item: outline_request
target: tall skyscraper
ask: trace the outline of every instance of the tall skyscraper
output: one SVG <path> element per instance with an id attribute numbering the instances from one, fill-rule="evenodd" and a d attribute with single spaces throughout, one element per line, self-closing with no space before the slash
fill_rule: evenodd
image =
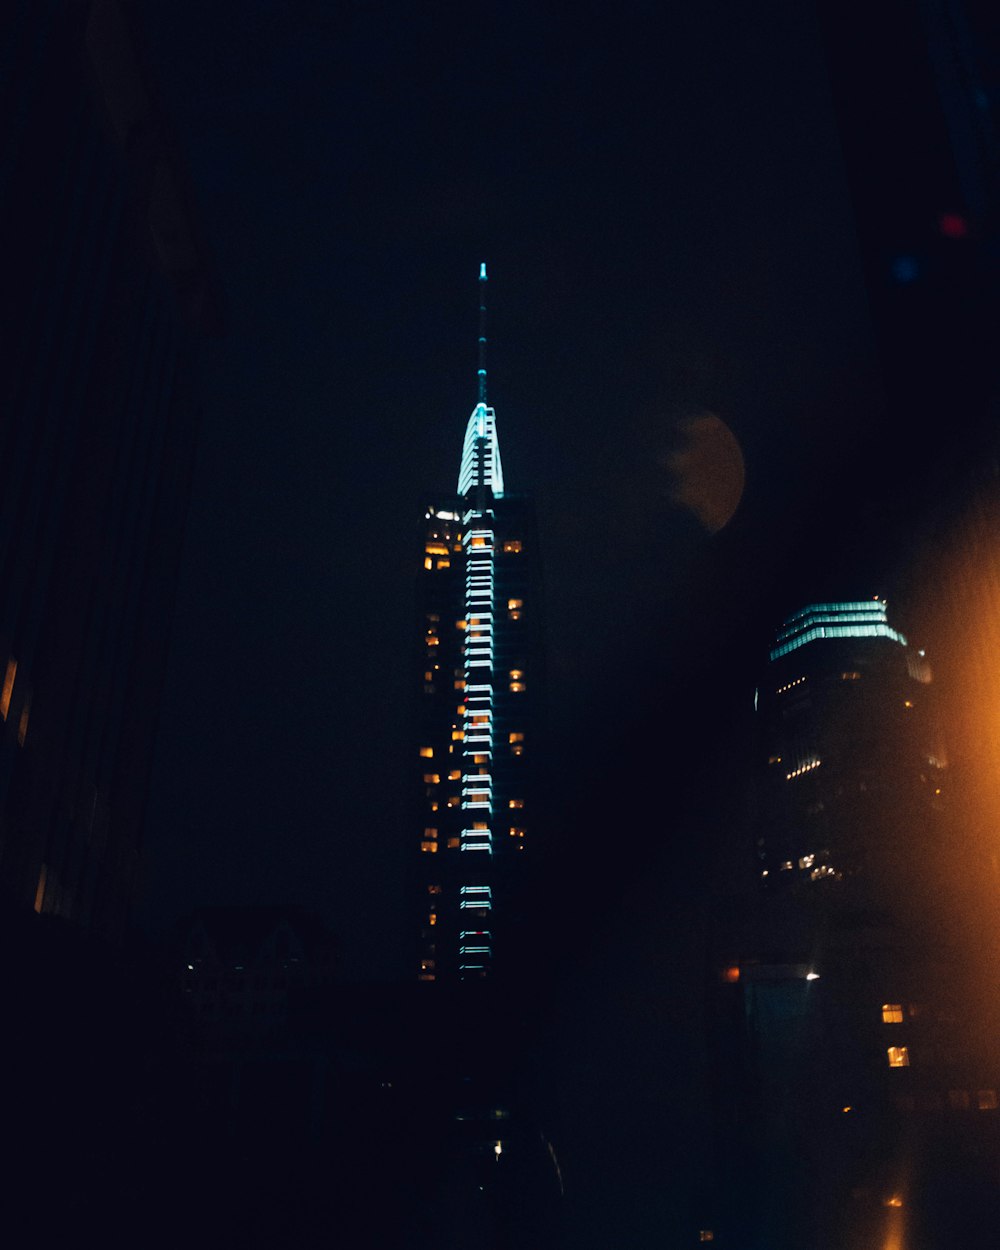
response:
<path id="1" fill-rule="evenodd" d="M 512 944 L 511 932 L 517 909 L 516 885 L 537 832 L 537 803 L 531 784 L 539 723 L 541 673 L 541 597 L 536 523 L 529 501 L 506 490 L 495 410 L 487 404 L 486 341 L 486 264 L 479 273 L 480 304 L 478 398 L 466 425 L 455 494 L 426 507 L 423 528 L 423 565 L 418 582 L 417 724 L 414 845 L 417 867 L 420 942 L 417 975 L 425 982 L 477 981 L 489 977 Z"/>
<path id="2" fill-rule="evenodd" d="M 949 887 L 943 867 L 963 854 L 963 830 L 950 816 L 945 756 L 927 657 L 891 625 L 883 599 L 814 603 L 788 616 L 776 635 L 757 694 L 758 722 L 753 887 L 720 919 L 715 970 L 718 1137 L 727 1180 L 719 1227 L 734 1240 L 780 1247 L 911 1246 L 958 1244 L 998 1211 L 997 1161 L 1000 1144 L 1000 1068 L 994 1043 L 995 1007 L 982 990 L 978 964 L 988 947 L 969 947 L 964 895 Z"/>

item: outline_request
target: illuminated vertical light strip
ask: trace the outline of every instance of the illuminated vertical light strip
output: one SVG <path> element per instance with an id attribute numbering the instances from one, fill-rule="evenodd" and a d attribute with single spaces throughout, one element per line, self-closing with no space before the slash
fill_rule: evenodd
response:
<path id="1" fill-rule="evenodd" d="M 464 696 L 463 753 L 461 808 L 463 815 L 460 852 L 485 854 L 487 864 L 493 856 L 493 775 L 494 741 L 493 702 L 495 574 L 496 538 L 492 500 L 503 495 L 503 477 L 494 411 L 486 403 L 486 316 L 485 297 L 486 267 L 482 264 L 479 275 L 480 294 L 477 385 L 478 401 L 467 424 L 457 491 L 465 501 L 462 538 L 465 564 L 463 659 Z M 492 940 L 489 931 L 477 932 L 472 943 L 469 930 L 460 934 L 459 972 L 483 974 L 488 970 L 492 957 Z M 462 886 L 462 908 L 470 898 L 490 899 L 489 886 Z"/>

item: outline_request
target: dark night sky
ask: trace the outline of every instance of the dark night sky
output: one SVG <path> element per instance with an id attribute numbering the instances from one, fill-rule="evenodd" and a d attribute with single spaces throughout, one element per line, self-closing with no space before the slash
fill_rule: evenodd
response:
<path id="1" fill-rule="evenodd" d="M 399 973 L 404 850 L 401 777 L 407 765 L 406 696 L 419 519 L 426 503 L 453 490 L 465 421 L 474 400 L 476 274 L 481 258 L 490 265 L 490 397 L 497 410 L 507 485 L 536 497 L 545 559 L 553 727 L 571 776 L 601 776 L 640 728 L 654 725 L 662 767 L 709 688 L 722 718 L 748 703 L 769 630 L 833 566 L 866 568 L 856 544 L 882 522 L 857 465 L 882 466 L 873 432 L 880 404 L 865 296 L 817 29 L 810 4 L 472 4 L 463 7 L 255 0 L 146 2 L 146 28 L 167 111 L 190 166 L 199 209 L 229 308 L 228 336 L 208 346 L 204 368 L 205 413 L 150 813 L 145 919 L 157 927 L 192 903 L 297 900 L 322 911 L 340 934 L 348 973 L 384 977 Z M 676 418 L 709 409 L 724 419 L 741 442 L 748 477 L 742 506 L 714 538 L 671 502 L 667 466 Z M 638 881 L 659 852 L 640 840 L 622 861 Z M 579 859 L 601 854 L 582 831 Z"/>

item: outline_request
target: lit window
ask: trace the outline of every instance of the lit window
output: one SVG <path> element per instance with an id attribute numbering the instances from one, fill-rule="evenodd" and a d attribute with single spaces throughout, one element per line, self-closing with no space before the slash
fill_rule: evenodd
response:
<path id="1" fill-rule="evenodd" d="M 524 806 L 524 799 L 510 799 L 508 805 L 510 809 L 522 809 Z"/>
<path id="2" fill-rule="evenodd" d="M 424 681 L 429 682 L 433 681 L 433 672 L 429 670 L 424 672 Z"/>
<path id="3" fill-rule="evenodd" d="M 487 822 L 475 821 L 471 824 L 474 831 L 487 831 L 489 827 Z"/>
<path id="4" fill-rule="evenodd" d="M 17 668 L 17 662 L 12 656 L 7 663 L 2 688 L 0 692 L 0 719 L 6 720 L 9 710 Z"/>
<path id="5" fill-rule="evenodd" d="M 423 971 L 434 969 L 436 966 L 435 960 L 431 959 L 421 960 L 420 966 Z"/>
<path id="6" fill-rule="evenodd" d="M 447 838 L 447 847 L 451 849 L 459 848 L 461 839 L 456 836 Z"/>
<path id="7" fill-rule="evenodd" d="M 856 671 L 850 671 L 841 673 L 841 681 L 856 681 L 861 679 L 861 673 Z"/>
<path id="8" fill-rule="evenodd" d="M 435 647 L 440 645 L 440 640 L 435 636 L 431 636 L 426 639 L 426 645 L 429 647 Z"/>
<path id="9" fill-rule="evenodd" d="M 523 608 L 523 600 L 519 599 L 509 599 L 507 605 L 510 610 L 520 609 Z"/>
<path id="10" fill-rule="evenodd" d="M 421 841 L 421 852 L 437 853 L 438 849 L 438 843 L 435 841 Z"/>
<path id="11" fill-rule="evenodd" d="M 424 833 L 425 838 L 437 838 L 438 834 L 437 828 L 425 828 Z"/>
<path id="12" fill-rule="evenodd" d="M 461 801 L 459 795 L 453 795 L 448 797 L 447 802 L 447 808 L 452 809 L 458 807 Z"/>
<path id="13" fill-rule="evenodd" d="M 523 679 L 524 675 L 523 670 L 518 669 L 510 670 L 510 676 L 511 680 L 519 680 Z"/>
<path id="14" fill-rule="evenodd" d="M 523 692 L 527 689 L 525 683 L 520 681 L 512 681 L 509 686 L 510 692 Z"/>
<path id="15" fill-rule="evenodd" d="M 487 545 L 487 541 L 485 537 L 480 535 L 481 536 L 473 536 L 470 540 L 470 547 L 484 547 Z M 505 549 L 506 551 L 506 544 Z"/>
<path id="16" fill-rule="evenodd" d="M 998 1105 L 997 1091 L 994 1089 L 977 1090 L 977 1102 L 979 1110 L 988 1110 L 997 1109 Z"/>
<path id="17" fill-rule="evenodd" d="M 448 772 L 448 780 L 459 780 L 461 777 L 461 771 L 457 769 Z"/>
<path id="18" fill-rule="evenodd" d="M 435 785 L 440 783 L 440 775 L 436 773 L 427 773 L 423 775 L 423 782 L 428 785 Z"/>
<path id="19" fill-rule="evenodd" d="M 434 926 L 437 922 L 437 914 L 433 912 L 429 913 L 428 921 L 429 925 Z"/>
<path id="20" fill-rule="evenodd" d="M 450 559 L 442 559 L 438 558 L 435 563 L 435 570 L 441 570 L 450 568 Z"/>
<path id="21" fill-rule="evenodd" d="M 902 1023 L 904 1018 L 902 1004 L 894 1003 L 887 1003 L 882 1005 L 882 1019 L 884 1023 Z"/>
<path id="22" fill-rule="evenodd" d="M 514 756 L 522 756 L 524 749 L 523 745 L 518 744 L 511 747 L 511 754 Z"/>
<path id="23" fill-rule="evenodd" d="M 709 1229 L 704 1229 L 699 1231 L 699 1242 L 709 1242 L 714 1241 L 714 1231 Z"/>
<path id="24" fill-rule="evenodd" d="M 522 551 L 522 541 L 516 539 L 503 542 L 503 549 L 504 553 L 518 553 Z"/>
<path id="25" fill-rule="evenodd" d="M 425 570 L 429 570 L 432 568 L 433 564 L 432 558 L 428 556 L 424 558 L 424 566 Z"/>
<path id="26" fill-rule="evenodd" d="M 525 835 L 525 829 L 518 827 L 511 827 L 509 831 L 510 836 L 519 838 L 523 838 Z"/>
<path id="27" fill-rule="evenodd" d="M 473 763 L 477 765 L 485 765 L 488 761 L 488 756 L 481 754 L 477 754 L 473 756 Z"/>
<path id="28" fill-rule="evenodd" d="M 520 743 L 524 741 L 524 733 L 515 732 L 511 732 L 508 737 L 509 743 L 513 744 L 516 743 Z"/>
<path id="29" fill-rule="evenodd" d="M 429 804 L 431 812 L 435 812 L 439 810 L 439 802 L 433 801 Z"/>
<path id="30" fill-rule="evenodd" d="M 461 730 L 453 730 L 451 736 L 453 741 L 463 741 L 465 736 L 464 732 Z"/>
<path id="31" fill-rule="evenodd" d="M 737 983 L 740 979 L 740 970 L 739 966 L 733 965 L 723 969 L 721 975 L 722 980 L 728 983 Z"/>
<path id="32" fill-rule="evenodd" d="M 428 885 L 428 893 L 432 895 L 438 895 L 442 893 L 442 887 L 439 885 Z"/>
<path id="33" fill-rule="evenodd" d="M 461 630 L 465 630 L 467 627 L 467 621 L 463 619 L 464 620 L 456 620 L 455 625 L 457 629 Z"/>
<path id="34" fill-rule="evenodd" d="M 458 679 L 453 682 L 454 689 L 461 691 L 466 689 L 466 683 L 464 679 Z"/>
<path id="35" fill-rule="evenodd" d="M 445 555 L 449 554 L 449 550 L 448 546 L 440 542 L 428 542 L 425 546 L 425 553 L 432 555 Z"/>
<path id="36" fill-rule="evenodd" d="M 907 1047 L 898 1047 L 894 1046 L 887 1049 L 887 1054 L 889 1066 L 896 1068 L 909 1066 L 910 1062 L 909 1055 Z"/>
<path id="37" fill-rule="evenodd" d="M 419 756 L 423 758 L 433 758 L 434 754 L 433 748 L 429 746 L 423 746 L 419 748 Z"/>

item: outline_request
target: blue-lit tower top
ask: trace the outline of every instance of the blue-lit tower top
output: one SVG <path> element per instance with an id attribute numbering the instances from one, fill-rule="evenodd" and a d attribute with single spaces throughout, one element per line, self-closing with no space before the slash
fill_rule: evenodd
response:
<path id="1" fill-rule="evenodd" d="M 486 264 L 482 262 L 479 274 L 479 320 L 477 381 L 478 387 L 478 400 L 467 425 L 458 482 L 458 495 L 465 498 L 473 489 L 488 490 L 495 498 L 503 495 L 503 476 L 494 410 L 487 405 L 486 334 Z"/>

